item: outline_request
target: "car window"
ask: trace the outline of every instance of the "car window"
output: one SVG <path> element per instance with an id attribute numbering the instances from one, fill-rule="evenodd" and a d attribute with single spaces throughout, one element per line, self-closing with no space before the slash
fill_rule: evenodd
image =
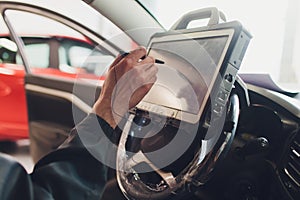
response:
<path id="1" fill-rule="evenodd" d="M 38 73 L 42 74 L 47 73 L 47 75 L 62 75 L 59 73 L 67 73 L 72 74 L 83 73 L 101 75 L 114 59 L 114 55 L 112 53 L 98 45 L 80 32 L 52 19 L 36 14 L 23 11 L 11 10 L 7 10 L 5 13 L 12 27 L 24 45 L 25 55 L 32 73 Z M 97 57 L 101 61 L 96 64 L 91 62 L 89 58 L 92 55 Z M 23 64 L 20 54 L 16 54 L 16 64 Z M 24 24 L 24 19 L 30 20 L 30 26 Z M 41 71 L 42 68 L 48 71 Z M 47 24 L 47 26 L 43 26 L 42 24 Z"/>
<path id="2" fill-rule="evenodd" d="M 91 54 L 93 50 L 85 47 L 76 46 L 72 46 L 69 51 L 69 56 L 71 65 L 77 66 L 81 66 L 84 65 L 84 59 L 82 59 L 82 57 L 86 57 L 90 55 Z"/>
<path id="3" fill-rule="evenodd" d="M 59 64 L 59 68 L 60 70 L 72 73 L 76 73 L 81 70 L 83 70 L 88 73 L 92 73 L 99 76 L 103 73 L 103 69 L 107 68 L 107 63 L 109 63 L 113 57 L 103 52 L 99 48 L 87 43 L 67 38 L 60 38 L 60 45 L 58 50 L 60 63 Z M 92 60 L 92 57 L 96 57 L 96 59 Z M 72 65 L 74 67 L 68 67 Z"/>
<path id="4" fill-rule="evenodd" d="M 28 44 L 24 46 L 25 51 L 29 59 L 29 63 L 31 67 L 32 66 L 39 68 L 45 68 L 49 67 L 49 58 L 50 48 L 48 44 L 46 43 L 39 43 L 37 44 Z M 23 63 L 21 58 L 19 54 L 17 54 L 16 61 L 17 64 L 21 64 Z"/>

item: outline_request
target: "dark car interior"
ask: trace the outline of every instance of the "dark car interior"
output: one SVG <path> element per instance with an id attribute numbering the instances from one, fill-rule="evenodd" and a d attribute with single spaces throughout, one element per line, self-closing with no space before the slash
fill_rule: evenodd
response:
<path id="1" fill-rule="evenodd" d="M 216 167 L 214 176 L 201 188 L 196 192 L 197 196 L 206 199 L 295 199 L 299 199 L 299 159 L 298 155 L 299 147 L 299 118 L 294 113 L 279 105 L 278 103 L 266 98 L 254 90 L 248 90 L 247 94 L 250 104 L 241 104 L 240 116 L 238 128 L 234 140 L 226 158 L 222 162 L 222 164 Z"/>
<path id="2" fill-rule="evenodd" d="M 239 116 L 237 128 L 234 137 L 229 146 L 222 154 L 219 158 L 217 163 L 213 163 L 214 167 L 207 177 L 205 170 L 199 171 L 198 178 L 201 177 L 204 182 L 194 181 L 185 184 L 178 190 L 171 193 L 164 188 L 169 188 L 166 183 L 160 183 L 161 179 L 156 173 L 143 173 L 139 175 L 139 179 L 145 184 L 160 191 L 158 188 L 162 186 L 168 195 L 155 196 L 151 196 L 152 199 L 207 199 L 211 200 L 226 199 L 230 200 L 251 199 L 275 200 L 288 199 L 299 199 L 299 147 L 300 140 L 299 133 L 299 117 L 296 112 L 290 111 L 278 102 L 269 99 L 254 89 L 246 89 L 243 81 L 236 81 L 235 86 L 230 95 L 237 95 L 239 103 Z M 182 156 L 172 164 L 162 170 L 170 171 L 176 176 L 191 163 L 195 154 L 199 148 L 197 137 L 191 146 Z M 121 192 L 112 194 L 110 192 L 118 188 L 115 178 L 115 174 L 112 173 L 110 184 L 108 186 L 106 195 L 103 199 L 118 198 L 124 198 Z M 136 184 L 135 188 L 139 187 L 133 180 L 128 179 L 127 187 L 123 188 L 126 195 L 138 196 L 142 199 L 148 199 L 144 196 L 140 196 L 136 193 L 130 193 L 130 182 Z M 140 126 L 142 119 L 150 115 L 139 113 L 135 118 L 136 125 L 132 127 Z M 176 123 L 173 122 L 161 135 L 176 131 Z M 137 141 L 131 138 L 127 140 L 128 146 Z M 141 189 L 141 193 L 147 194 L 147 189 Z M 159 136 L 160 141 L 165 137 Z M 203 127 L 200 131 L 206 131 Z M 233 126 L 227 123 L 226 126 Z"/>

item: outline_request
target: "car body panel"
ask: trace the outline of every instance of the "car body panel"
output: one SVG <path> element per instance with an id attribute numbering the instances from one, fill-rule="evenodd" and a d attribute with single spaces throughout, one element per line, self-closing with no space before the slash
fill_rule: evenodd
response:
<path id="1" fill-rule="evenodd" d="M 25 94 L 24 81 L 24 76 L 25 74 L 24 67 L 20 65 L 6 64 L 0 64 L 0 103 L 1 107 L 0 120 L 0 139 L 26 138 L 28 137 L 28 127 L 27 110 Z"/>

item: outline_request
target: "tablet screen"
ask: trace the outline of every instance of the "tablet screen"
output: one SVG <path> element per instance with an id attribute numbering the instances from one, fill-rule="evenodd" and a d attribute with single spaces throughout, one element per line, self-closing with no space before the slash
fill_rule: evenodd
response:
<path id="1" fill-rule="evenodd" d="M 226 52 L 228 48 L 231 37 L 230 30 L 228 33 L 218 34 L 212 32 L 210 36 L 207 32 L 203 35 L 197 34 L 178 36 L 171 35 L 171 36 L 165 38 L 153 39 L 150 46 L 148 55 L 163 62 L 163 64 L 157 64 L 159 70 L 157 76 L 157 81 L 150 91 L 143 100 L 142 102 L 147 103 L 148 107 L 152 110 L 151 106 L 161 106 L 172 110 L 181 112 L 181 118 L 186 113 L 199 118 L 207 101 L 213 85 L 220 70 Z"/>

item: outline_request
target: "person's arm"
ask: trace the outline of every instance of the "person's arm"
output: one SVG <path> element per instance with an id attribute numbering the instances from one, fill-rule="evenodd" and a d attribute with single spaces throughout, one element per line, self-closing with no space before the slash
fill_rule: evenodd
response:
<path id="1" fill-rule="evenodd" d="M 124 57 L 122 55 L 118 56 L 111 66 L 109 70 L 100 95 L 93 108 L 93 112 L 88 115 L 84 120 L 73 128 L 69 137 L 59 149 L 49 154 L 43 158 L 37 163 L 31 176 L 33 182 L 35 199 L 100 199 L 102 195 L 107 178 L 107 166 L 115 168 L 115 153 L 117 147 L 113 140 L 114 134 L 114 130 L 128 110 L 137 105 L 150 89 L 156 80 L 157 69 L 154 65 L 154 59 L 150 57 L 140 60 L 147 55 L 145 48 L 139 48 L 134 50 Z"/>
<path id="2" fill-rule="evenodd" d="M 158 70 L 154 63 L 154 59 L 151 57 L 146 57 L 146 52 L 145 48 L 141 47 L 135 50 L 134 50 L 128 54 L 124 57 L 121 55 L 117 57 L 115 61 L 111 66 L 108 73 L 107 77 L 102 89 L 101 94 L 99 98 L 94 105 L 93 110 L 97 115 L 106 121 L 110 124 L 112 128 L 115 128 L 116 126 L 127 111 L 137 105 L 142 99 L 149 91 L 156 80 L 156 74 Z M 142 61 L 141 58 L 145 58 Z"/>

